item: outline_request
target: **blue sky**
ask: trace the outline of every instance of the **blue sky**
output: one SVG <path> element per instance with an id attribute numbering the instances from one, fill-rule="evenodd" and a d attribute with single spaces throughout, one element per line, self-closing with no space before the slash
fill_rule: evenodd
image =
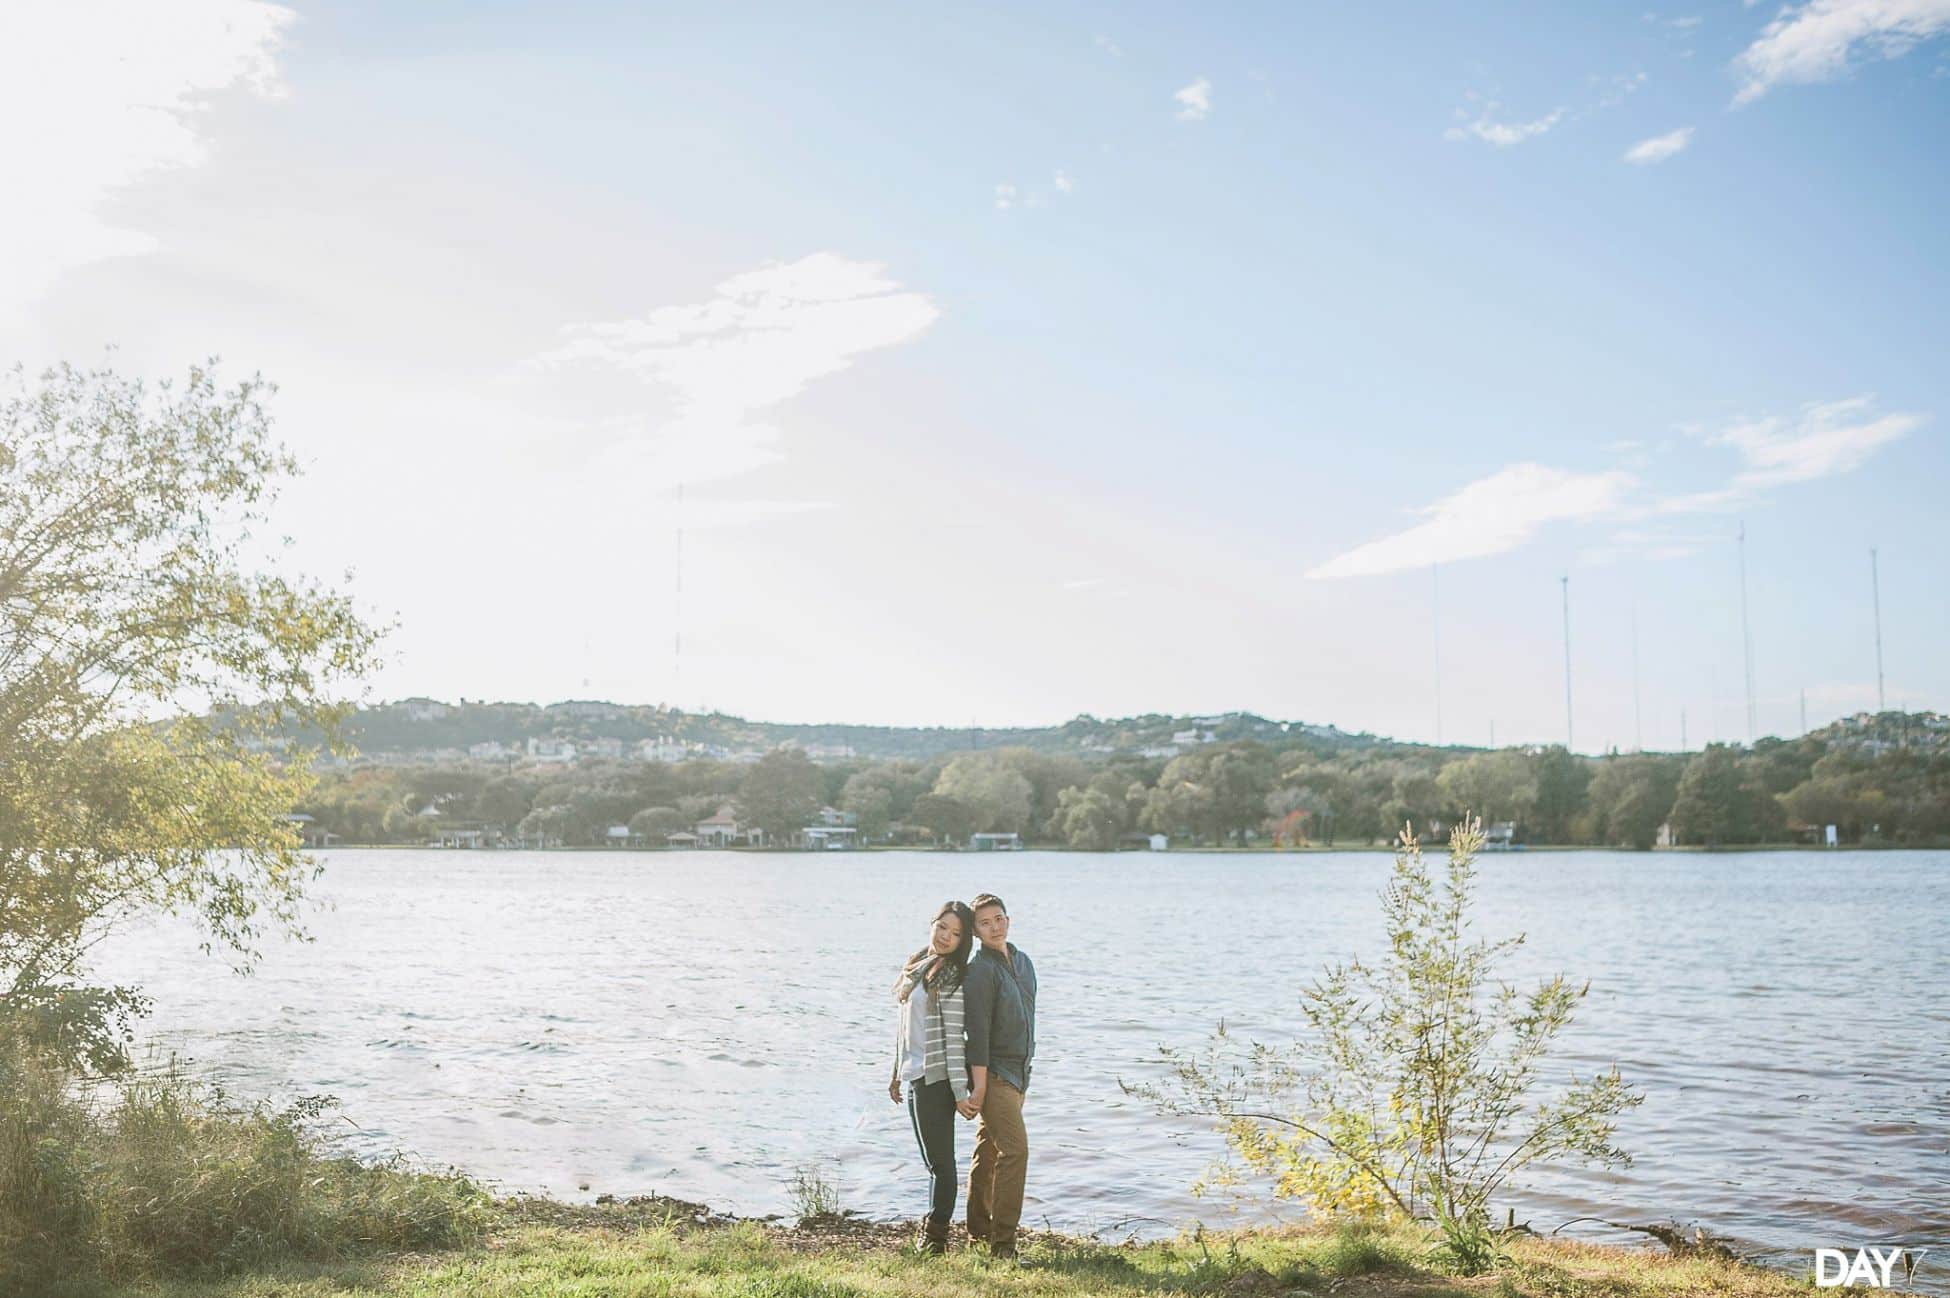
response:
<path id="1" fill-rule="evenodd" d="M 279 429 L 310 468 L 278 506 L 294 565 L 336 575 L 396 630 L 376 694 L 667 701 L 770 718 L 957 725 L 1237 708 L 1428 740 L 1538 742 L 1565 735 L 1559 577 L 1570 576 L 1576 746 L 1666 747 L 1747 735 L 1735 530 L 1745 524 L 1759 730 L 1793 732 L 1875 703 L 1868 549 L 1879 547 L 1890 705 L 1943 708 L 1950 686 L 1944 583 L 1950 183 L 1950 0 L 1619 6 L 851 6 L 813 18 L 806 6 L 192 4 L 19 7 L 3 19 L 8 108 L 55 127 L 8 143 L 10 174 L 39 178 L 0 255 L 0 345 L 30 367 L 59 356 L 163 375 L 209 354 L 279 381 Z"/>

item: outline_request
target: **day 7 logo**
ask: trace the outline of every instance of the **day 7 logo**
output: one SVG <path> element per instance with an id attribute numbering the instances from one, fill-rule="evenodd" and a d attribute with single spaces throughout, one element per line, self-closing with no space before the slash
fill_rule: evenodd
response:
<path id="1" fill-rule="evenodd" d="M 1898 1246 L 1887 1250 L 1874 1247 L 1852 1251 L 1830 1248 L 1814 1249 L 1816 1287 L 1835 1287 L 1860 1285 L 1873 1288 L 1892 1288 L 1896 1268 L 1900 1263 L 1903 1288 L 1907 1288 L 1918 1266 L 1929 1250 L 1914 1250 Z"/>

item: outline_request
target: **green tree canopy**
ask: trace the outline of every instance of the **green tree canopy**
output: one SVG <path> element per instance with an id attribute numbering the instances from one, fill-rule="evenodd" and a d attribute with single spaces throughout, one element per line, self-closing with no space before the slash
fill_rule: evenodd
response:
<path id="1" fill-rule="evenodd" d="M 1645 754 L 1609 757 L 1600 763 L 1587 788 L 1590 810 L 1598 839 L 1608 845 L 1648 850 L 1656 844 L 1659 830 L 1670 815 L 1677 793 L 1681 764 L 1677 758 Z"/>
<path id="2" fill-rule="evenodd" d="M 981 751 L 956 757 L 943 769 L 934 786 L 933 794 L 952 799 L 973 810 L 977 830 L 1026 833 L 1031 827 L 1035 809 L 1035 788 L 1011 755 L 998 751 Z"/>
<path id="3" fill-rule="evenodd" d="M 1059 805 L 1053 824 L 1067 846 L 1082 850 L 1104 851 L 1115 849 L 1128 823 L 1129 817 L 1125 800 L 1102 788 L 1093 786 L 1066 788 L 1059 793 Z"/>
<path id="4" fill-rule="evenodd" d="M 1473 814 L 1488 824 L 1502 821 L 1521 823 L 1530 816 L 1538 801 L 1538 785 L 1529 755 L 1517 750 L 1505 749 L 1474 754 L 1445 766 L 1437 776 L 1437 787 L 1451 817 Z"/>
<path id="5" fill-rule="evenodd" d="M 72 1066 L 116 1067 L 138 992 L 81 986 L 80 959 L 90 939 L 142 911 L 188 912 L 200 919 L 210 946 L 248 964 L 266 932 L 297 929 L 305 883 L 316 874 L 287 815 L 309 787 L 311 751 L 284 738 L 299 731 L 336 744 L 342 713 L 335 692 L 370 668 L 376 635 L 342 595 L 267 571 L 249 558 L 250 534 L 295 461 L 272 441 L 261 380 L 222 388 L 207 368 L 154 389 L 111 373 L 59 367 L 30 382 L 16 370 L 0 407 L 0 783 L 0 1033 L 58 1048 Z"/>
<path id="6" fill-rule="evenodd" d="M 1767 792 L 1756 774 L 1743 768 L 1734 748 L 1714 743 L 1690 760 L 1680 780 L 1671 818 L 1676 839 L 1685 844 L 1713 846 L 1777 841 L 1784 831 L 1785 816 L 1777 800 Z"/>
<path id="7" fill-rule="evenodd" d="M 738 801 L 741 818 L 763 830 L 769 842 L 782 843 L 807 826 L 820 809 L 823 783 L 819 770 L 800 748 L 784 748 L 771 751 L 750 766 L 740 786 Z"/>
<path id="8" fill-rule="evenodd" d="M 964 844 L 973 833 L 978 822 L 976 811 L 967 804 L 953 797 L 930 793 L 917 798 L 910 812 L 910 823 L 926 829 L 937 837 Z"/>
<path id="9" fill-rule="evenodd" d="M 1588 764 L 1571 753 L 1563 745 L 1552 745 L 1539 752 L 1533 760 L 1536 791 L 1536 800 L 1530 821 L 1530 840 L 1547 844 L 1578 842 L 1574 823 L 1585 804 L 1587 786 L 1591 776 Z"/>

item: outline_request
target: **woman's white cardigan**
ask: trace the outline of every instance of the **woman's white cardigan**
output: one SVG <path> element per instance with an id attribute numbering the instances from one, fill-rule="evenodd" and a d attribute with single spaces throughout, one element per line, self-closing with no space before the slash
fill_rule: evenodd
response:
<path id="1" fill-rule="evenodd" d="M 910 996 L 928 994 L 926 1049 L 923 1078 L 932 1083 L 949 1082 L 953 1096 L 958 1102 L 968 1097 L 969 1085 L 965 1051 L 963 986 L 958 983 L 944 995 L 929 994 L 919 983 L 909 992 Z M 897 1082 L 906 1074 L 910 1051 L 904 1006 L 898 1004 L 900 1011 L 893 1076 Z"/>

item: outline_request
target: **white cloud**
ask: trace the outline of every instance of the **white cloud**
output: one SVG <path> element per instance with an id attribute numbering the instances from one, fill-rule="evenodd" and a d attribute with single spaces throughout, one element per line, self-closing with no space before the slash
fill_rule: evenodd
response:
<path id="1" fill-rule="evenodd" d="M 1498 105 L 1489 102 L 1475 120 L 1466 124 L 1449 128 L 1444 137 L 1453 140 L 1464 140 L 1472 137 L 1481 139 L 1499 148 L 1509 147 L 1548 132 L 1565 117 L 1565 109 L 1556 108 L 1542 118 L 1520 123 L 1501 123 L 1492 119 Z"/>
<path id="2" fill-rule="evenodd" d="M 1877 450 L 1922 425 L 1922 417 L 1908 412 L 1872 417 L 1873 396 L 1807 406 L 1798 417 L 1769 417 L 1737 423 L 1709 439 L 1713 444 L 1733 446 L 1750 466 L 1735 478 L 1735 486 L 1758 488 L 1813 480 L 1854 470 Z"/>
<path id="3" fill-rule="evenodd" d="M 1095 37 L 1095 43 L 1098 48 L 1104 51 L 1112 57 L 1122 57 L 1124 51 L 1116 42 L 1109 37 L 1101 34 Z"/>
<path id="4" fill-rule="evenodd" d="M 1852 471 L 1885 446 L 1921 426 L 1924 417 L 1909 412 L 1872 416 L 1873 396 L 1863 396 L 1842 401 L 1809 405 L 1796 415 L 1743 419 L 1706 436 L 1707 444 L 1735 448 L 1745 465 L 1724 488 L 1663 501 L 1658 512 L 1686 512 L 1726 508 L 1771 487 L 1817 480 Z"/>
<path id="5" fill-rule="evenodd" d="M 1019 191 L 1014 184 L 1004 182 L 996 184 L 994 192 L 994 206 L 999 210 L 1007 210 L 1015 206 L 1019 200 Z"/>
<path id="6" fill-rule="evenodd" d="M 1640 142 L 1629 149 L 1623 156 L 1625 162 L 1640 165 L 1647 165 L 1661 162 L 1681 152 L 1688 147 L 1695 128 L 1688 126 Z"/>
<path id="7" fill-rule="evenodd" d="M 673 417 L 652 431 L 641 415 L 620 416 L 610 422 L 637 475 L 671 481 L 730 476 L 778 459 L 776 427 L 756 421 L 755 415 L 800 393 L 812 381 L 848 369 L 861 354 L 911 341 L 936 320 L 940 311 L 926 295 L 904 290 L 883 275 L 884 266 L 821 252 L 790 263 L 775 263 L 726 279 L 707 302 L 657 308 L 639 319 L 568 326 L 566 343 L 531 359 L 529 369 L 547 371 L 587 362 L 607 366 L 670 391 L 675 398 Z"/>
<path id="8" fill-rule="evenodd" d="M 1612 77 L 1606 82 L 1594 78 L 1594 83 L 1603 89 L 1596 106 L 1602 109 L 1616 107 L 1647 84 L 1649 75 L 1642 70 L 1634 73 Z"/>
<path id="9" fill-rule="evenodd" d="M 1208 79 L 1201 77 L 1174 92 L 1173 98 L 1180 106 L 1176 115 L 1182 120 L 1195 121 L 1204 119 L 1210 115 L 1212 84 Z"/>
<path id="10" fill-rule="evenodd" d="M 1074 183 L 1065 171 L 1059 170 L 1055 174 L 1053 182 L 1054 188 L 1060 193 L 1069 193 L 1074 191 Z"/>
<path id="11" fill-rule="evenodd" d="M 1306 572 L 1309 580 L 1369 576 L 1503 553 L 1517 548 L 1548 522 L 1600 517 L 1613 511 L 1636 479 L 1622 471 L 1579 473 L 1532 463 L 1519 463 L 1477 480 L 1421 511 L 1427 520 L 1408 529 L 1344 553 Z"/>
<path id="12" fill-rule="evenodd" d="M 292 11 L 255 0 L 191 0 L 167 6 L 148 0 L 9 2 L 0 12 L 0 118 L 10 125 L 0 137 L 0 173 L 10 178 L 9 194 L 0 207 L 0 319 L 16 315 L 37 299 L 64 270 L 104 258 L 142 254 L 155 246 L 150 235 L 114 225 L 99 208 L 114 191 L 158 170 L 196 165 L 207 153 L 198 115 L 210 94 L 236 86 L 266 97 L 283 93 L 275 56 Z"/>
<path id="13" fill-rule="evenodd" d="M 1897 58 L 1919 43 L 1950 31 L 1950 0 L 1810 0 L 1802 5 L 1784 8 L 1732 64 L 1744 81 L 1733 102 L 1739 105 L 1755 101 L 1780 84 L 1827 82 L 1845 73 L 1852 60 Z"/>

